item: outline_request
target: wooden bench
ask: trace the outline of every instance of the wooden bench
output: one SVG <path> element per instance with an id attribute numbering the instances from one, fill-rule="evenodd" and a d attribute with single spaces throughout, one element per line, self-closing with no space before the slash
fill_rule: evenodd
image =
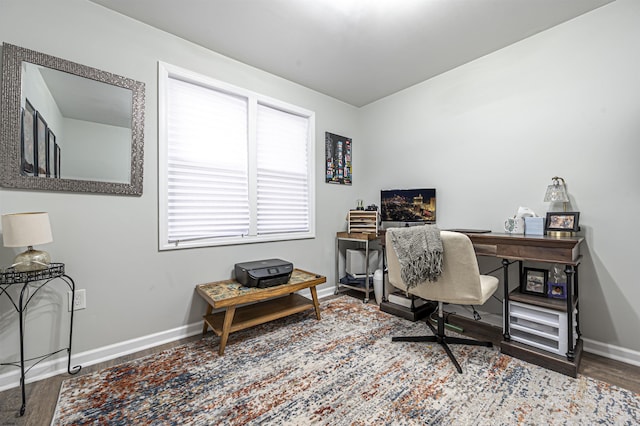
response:
<path id="1" fill-rule="evenodd" d="M 316 317 L 320 321 L 320 311 L 316 286 L 326 282 L 326 277 L 295 268 L 288 283 L 266 288 L 245 287 L 233 279 L 197 285 L 196 290 L 208 304 L 207 310 L 204 316 L 203 336 L 210 326 L 220 338 L 219 355 L 223 355 L 229 334 L 241 330 L 310 309 L 315 309 Z M 305 288 L 310 288 L 312 300 L 294 293 Z M 213 309 L 225 309 L 224 311 L 213 313 Z M 248 303 L 252 303 L 246 306 L 237 307 Z"/>

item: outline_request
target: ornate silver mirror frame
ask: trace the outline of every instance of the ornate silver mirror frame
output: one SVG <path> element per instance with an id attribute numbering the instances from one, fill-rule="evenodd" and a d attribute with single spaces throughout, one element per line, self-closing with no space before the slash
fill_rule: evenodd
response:
<path id="1" fill-rule="evenodd" d="M 2 47 L 2 76 L 0 150 L 0 183 L 3 187 L 36 190 L 100 193 L 141 196 L 143 191 L 144 118 L 145 88 L 144 83 L 104 71 L 10 44 L 4 43 Z M 131 144 L 129 176 L 128 182 L 118 182 L 77 179 L 60 177 L 56 178 L 29 175 L 23 172 L 21 144 L 22 120 L 22 77 L 23 61 L 28 63 L 129 90 L 131 94 Z"/>

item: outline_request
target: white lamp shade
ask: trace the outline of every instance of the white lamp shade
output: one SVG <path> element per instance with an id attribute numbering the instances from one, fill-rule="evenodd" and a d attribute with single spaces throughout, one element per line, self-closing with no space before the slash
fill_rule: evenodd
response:
<path id="1" fill-rule="evenodd" d="M 556 183 L 548 186 L 545 194 L 544 201 L 547 202 L 569 202 L 569 198 L 564 184 Z"/>
<path id="2" fill-rule="evenodd" d="M 53 241 L 50 223 L 48 213 L 44 212 L 34 212 L 32 213 L 25 213 L 7 214 L 2 216 L 2 228 L 4 247 L 25 247 L 49 243 Z"/>

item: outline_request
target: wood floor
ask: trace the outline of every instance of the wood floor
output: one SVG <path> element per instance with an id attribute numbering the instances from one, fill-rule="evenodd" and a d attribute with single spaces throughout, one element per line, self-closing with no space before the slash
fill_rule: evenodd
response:
<path id="1" fill-rule="evenodd" d="M 26 425 L 30 426 L 49 425 L 53 416 L 61 383 L 71 375 L 63 374 L 27 385 L 27 408 L 24 416 L 19 418 L 18 413 L 21 403 L 20 388 L 15 388 L 0 393 L 0 426 L 13 425 Z M 635 392 L 640 394 L 640 367 L 635 366 L 584 352 L 579 373 Z M 501 338 L 501 332 L 499 328 L 452 315 L 447 319 L 450 323 L 463 326 L 465 334 L 481 340 L 489 340 L 498 346 Z M 86 374 L 144 356 L 191 341 L 200 339 L 200 334 L 193 337 L 170 343 L 116 359 L 83 368 L 80 374 Z"/>

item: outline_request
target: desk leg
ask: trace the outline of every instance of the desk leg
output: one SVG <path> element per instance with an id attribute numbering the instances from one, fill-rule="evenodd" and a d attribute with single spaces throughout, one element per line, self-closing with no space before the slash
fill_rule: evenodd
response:
<path id="1" fill-rule="evenodd" d="M 334 295 L 338 295 L 339 294 L 340 286 L 339 265 L 339 259 L 340 239 L 336 237 L 335 252 L 335 284 Z"/>
<path id="2" fill-rule="evenodd" d="M 224 352 L 230 331 L 231 326 L 235 314 L 236 306 L 229 306 L 226 310 L 223 324 L 223 328 L 221 336 L 219 351 L 219 355 L 222 356 Z"/>
<path id="3" fill-rule="evenodd" d="M 388 301 L 387 286 L 386 284 L 387 280 L 387 275 L 386 254 L 386 244 L 384 244 L 381 251 L 382 253 L 382 264 L 383 280 L 382 284 L 383 288 L 382 301 L 386 302 Z"/>
<path id="4" fill-rule="evenodd" d="M 208 330 L 208 324 L 206 320 L 206 319 L 202 322 L 204 322 L 203 327 L 203 333 L 202 331 L 203 336 L 205 335 Z M 213 309 L 214 308 L 210 305 L 208 305 L 205 317 L 210 315 L 212 313 Z"/>
<path id="5" fill-rule="evenodd" d="M 509 322 L 509 280 L 508 278 L 509 260 L 505 259 L 502 259 L 504 288 L 503 315 L 504 320 L 503 321 L 503 337 L 505 341 L 510 341 Z"/>
<path id="6" fill-rule="evenodd" d="M 568 330 L 567 334 L 568 344 L 568 351 L 566 354 L 568 360 L 572 362 L 575 358 L 574 346 L 573 341 L 573 303 L 572 286 L 574 282 L 573 272 L 574 271 L 571 265 L 565 265 L 565 273 L 567 277 L 566 294 L 566 301 L 567 323 Z"/>
<path id="7" fill-rule="evenodd" d="M 312 286 L 310 289 L 311 294 L 316 314 L 317 320 L 321 319 L 319 303 L 316 287 Z"/>
<path id="8" fill-rule="evenodd" d="M 576 324 L 575 323 L 576 329 L 577 337 L 580 338 L 582 334 L 580 330 L 580 323 L 579 316 L 580 318 L 579 297 L 579 290 L 578 269 L 578 265 L 575 265 L 574 268 L 573 280 L 574 284 L 574 298 L 576 302 L 575 308 Z"/>
<path id="9" fill-rule="evenodd" d="M 369 269 L 369 242 L 367 239 L 365 242 L 365 296 L 363 301 L 365 304 L 369 302 L 369 276 L 370 278 Z"/>

